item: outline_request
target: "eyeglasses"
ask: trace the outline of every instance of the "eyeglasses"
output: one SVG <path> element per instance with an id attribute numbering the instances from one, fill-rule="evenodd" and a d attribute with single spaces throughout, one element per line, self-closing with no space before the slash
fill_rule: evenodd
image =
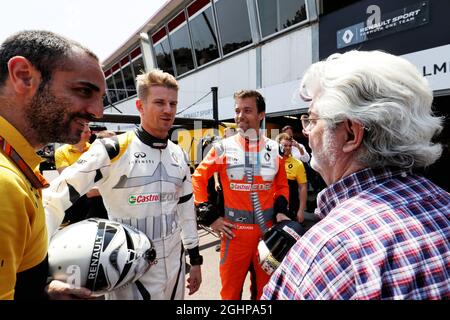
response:
<path id="1" fill-rule="evenodd" d="M 334 122 L 335 124 L 344 122 L 346 120 L 337 120 L 327 117 L 320 117 L 312 118 L 307 114 L 302 114 L 300 118 L 303 127 L 303 131 L 307 133 L 308 134 L 316 124 L 317 120 L 330 120 Z M 362 127 L 366 133 L 370 131 L 370 127 L 363 126 Z"/>
<path id="2" fill-rule="evenodd" d="M 330 118 L 322 117 L 318 117 L 312 118 L 307 114 L 303 114 L 300 118 L 302 124 L 303 130 L 307 131 L 311 131 L 306 129 L 310 126 L 311 124 L 313 128 L 315 125 L 317 120 L 322 120 L 320 119 L 329 120 L 333 120 Z"/>

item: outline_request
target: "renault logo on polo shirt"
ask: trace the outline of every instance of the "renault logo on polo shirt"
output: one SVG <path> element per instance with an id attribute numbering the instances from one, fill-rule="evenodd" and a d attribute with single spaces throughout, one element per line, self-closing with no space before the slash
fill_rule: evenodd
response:
<path id="1" fill-rule="evenodd" d="M 146 157 L 146 153 L 142 152 L 135 152 L 134 155 L 135 158 L 144 158 Z"/>

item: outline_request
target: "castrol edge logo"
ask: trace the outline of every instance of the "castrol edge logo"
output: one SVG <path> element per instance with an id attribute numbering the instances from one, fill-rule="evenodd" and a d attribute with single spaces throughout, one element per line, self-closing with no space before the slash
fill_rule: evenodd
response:
<path id="1" fill-rule="evenodd" d="M 236 191 L 251 191 L 266 190 L 270 190 L 271 186 L 271 184 L 270 183 L 262 184 L 239 183 L 230 183 L 230 189 Z"/>
<path id="2" fill-rule="evenodd" d="M 170 201 L 174 201 L 174 200 L 178 201 L 178 197 L 176 193 L 149 193 L 145 194 L 140 194 L 134 195 L 132 194 L 128 196 L 128 204 L 131 206 L 140 205 L 149 203 L 153 203 Z"/>

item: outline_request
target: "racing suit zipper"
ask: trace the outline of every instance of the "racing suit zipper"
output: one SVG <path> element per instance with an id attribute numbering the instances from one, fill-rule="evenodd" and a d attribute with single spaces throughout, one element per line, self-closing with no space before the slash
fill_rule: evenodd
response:
<path id="1" fill-rule="evenodd" d="M 166 256 L 166 250 L 164 236 L 166 232 L 164 232 L 163 227 L 164 223 L 163 222 L 163 204 L 162 199 L 163 189 L 162 176 L 162 172 L 159 173 L 160 178 L 160 182 L 159 180 L 160 185 L 159 189 L 160 191 L 160 210 L 161 216 L 160 214 L 160 219 L 161 227 L 160 225 L 161 231 L 161 241 L 163 258 L 164 260 Z M 163 149 L 159 149 L 159 163 L 158 167 L 162 170 L 163 163 L 162 162 L 162 155 Z M 167 269 L 167 265 L 166 263 L 164 267 L 165 274 L 166 280 L 169 277 Z"/>
<path id="2" fill-rule="evenodd" d="M 249 141 L 245 140 L 245 172 L 247 182 L 251 184 L 250 194 L 249 194 L 251 202 L 253 206 L 253 212 L 254 218 L 259 226 L 262 234 L 265 234 L 268 230 L 265 223 L 264 216 L 259 199 L 257 190 L 254 190 L 253 186 L 254 184 L 254 175 L 255 168 L 259 167 L 259 148 L 257 148 L 256 153 L 256 165 L 253 158 L 250 162 Z"/>

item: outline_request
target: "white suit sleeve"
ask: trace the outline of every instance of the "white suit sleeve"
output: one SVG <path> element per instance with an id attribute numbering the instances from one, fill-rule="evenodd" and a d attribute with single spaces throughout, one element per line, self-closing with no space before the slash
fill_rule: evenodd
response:
<path id="1" fill-rule="evenodd" d="M 109 169 L 111 161 L 103 143 L 96 141 L 91 145 L 89 150 L 82 154 L 78 161 L 64 170 L 58 177 L 51 182 L 49 187 L 43 190 L 43 199 L 49 240 L 57 230 L 64 218 L 65 212 L 77 199 L 88 192 L 92 187 L 100 184 L 109 173 Z"/>
<path id="2" fill-rule="evenodd" d="M 177 212 L 179 219 L 181 227 L 181 232 L 182 240 L 183 244 L 186 249 L 191 249 L 199 245 L 197 226 L 197 220 L 195 211 L 194 206 L 193 197 L 192 182 L 190 170 L 186 154 L 184 154 L 186 162 L 185 167 L 185 177 L 183 181 L 179 196 L 179 200 L 177 208 Z"/>
<path id="3" fill-rule="evenodd" d="M 301 155 L 300 151 L 297 147 L 293 147 L 292 149 L 292 153 L 293 157 L 305 163 L 309 162 L 310 158 L 310 156 L 306 149 L 303 145 L 299 143 L 299 147 L 303 150 L 304 154 L 302 155 Z"/>

